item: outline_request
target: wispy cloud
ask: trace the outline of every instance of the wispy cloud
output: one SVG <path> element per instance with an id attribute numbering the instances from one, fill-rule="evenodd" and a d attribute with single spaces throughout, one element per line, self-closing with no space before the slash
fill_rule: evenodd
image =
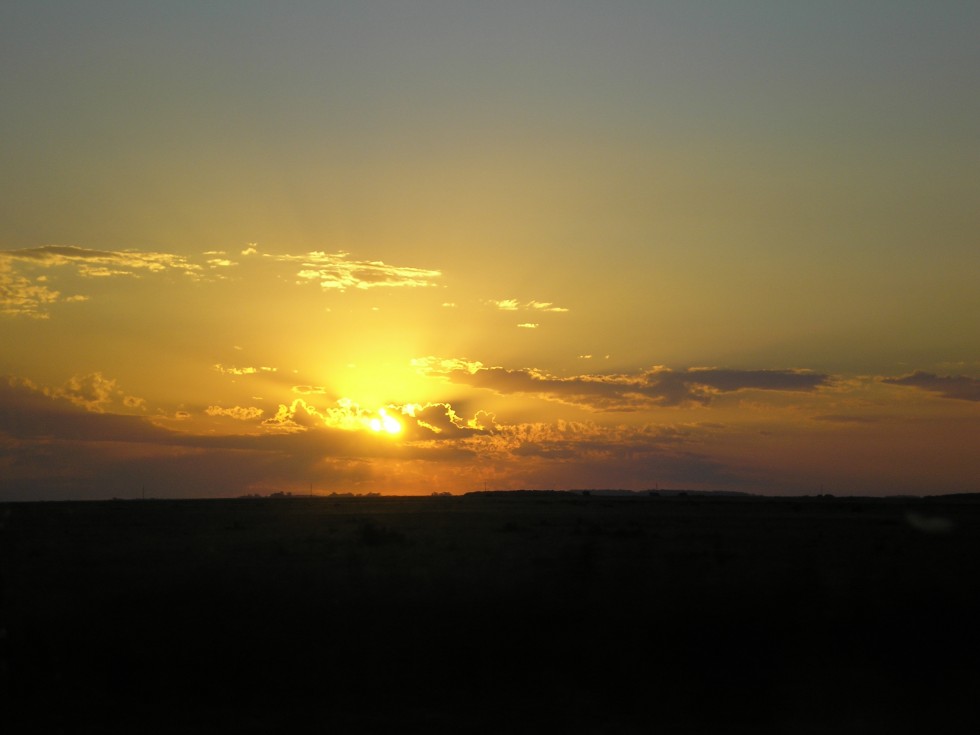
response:
<path id="1" fill-rule="evenodd" d="M 328 393 L 328 389 L 322 386 L 300 385 L 298 386 L 293 386 L 291 389 L 292 392 L 302 395 L 324 395 Z"/>
<path id="2" fill-rule="evenodd" d="M 531 310 L 538 311 L 560 313 L 569 312 L 567 308 L 557 306 L 550 302 L 529 301 L 526 307 Z"/>
<path id="3" fill-rule="evenodd" d="M 95 250 L 71 246 L 44 246 L 34 248 L 0 251 L 0 313 L 44 319 L 49 317 L 49 306 L 59 302 L 69 303 L 86 301 L 90 297 L 80 294 L 62 296 L 62 292 L 49 285 L 47 275 L 33 275 L 39 271 L 54 269 L 68 269 L 82 279 L 103 279 L 122 276 L 137 277 L 149 273 L 177 272 L 197 279 L 203 269 L 183 256 L 167 253 L 130 250 L 116 251 Z"/>
<path id="4" fill-rule="evenodd" d="M 236 273 L 236 278 L 265 279 L 270 277 L 293 278 L 297 284 L 318 283 L 322 289 L 342 292 L 349 289 L 398 288 L 419 288 L 435 286 L 442 274 L 439 270 L 393 265 L 378 261 L 352 259 L 349 253 L 315 251 L 299 254 L 262 254 L 253 243 L 241 251 L 241 264 L 220 250 L 205 251 L 195 260 L 187 256 L 171 253 L 130 249 L 114 251 L 52 245 L 16 250 L 0 251 L 0 314 L 44 319 L 50 317 L 50 307 L 55 304 L 89 300 L 86 294 L 65 294 L 63 284 L 60 288 L 50 283 L 58 272 L 88 281 L 90 288 L 95 281 L 109 281 L 116 278 L 140 278 L 148 275 L 179 274 L 195 280 L 228 280 L 228 273 Z M 263 268 L 243 274 L 243 265 L 261 263 Z"/>
<path id="5" fill-rule="evenodd" d="M 418 373 L 425 375 L 446 375 L 455 371 L 463 371 L 474 373 L 485 368 L 481 361 L 470 361 L 458 358 L 443 358 L 432 356 L 413 358 L 411 364 Z"/>
<path id="6" fill-rule="evenodd" d="M 503 311 L 522 311 L 563 313 L 570 311 L 566 308 L 560 307 L 555 305 L 551 302 L 541 302 L 533 300 L 523 303 L 520 302 L 516 299 L 506 299 L 502 300 L 491 300 L 487 303 Z"/>
<path id="7" fill-rule="evenodd" d="M 895 378 L 881 378 L 882 383 L 910 387 L 938 394 L 945 398 L 972 401 L 980 401 L 980 380 L 966 376 L 942 376 L 922 371 L 916 371 L 911 374 Z"/>
<path id="8" fill-rule="evenodd" d="M 0 252 L 0 257 L 12 261 L 20 261 L 43 267 L 75 266 L 81 276 L 94 277 L 112 275 L 137 275 L 142 272 L 153 272 L 176 271 L 195 276 L 202 270 L 201 266 L 190 262 L 185 256 L 159 252 L 145 252 L 134 250 L 111 251 L 95 250 L 72 246 L 52 246 L 32 248 Z"/>
<path id="9" fill-rule="evenodd" d="M 381 261 L 352 260 L 347 252 L 328 253 L 321 251 L 314 251 L 299 255 L 279 254 L 263 254 L 263 258 L 280 262 L 297 264 L 299 269 L 296 275 L 300 282 L 317 282 L 322 288 L 343 291 L 351 288 L 360 289 L 383 288 L 426 287 L 435 286 L 435 280 L 441 276 L 441 272 L 437 270 L 387 264 Z"/>

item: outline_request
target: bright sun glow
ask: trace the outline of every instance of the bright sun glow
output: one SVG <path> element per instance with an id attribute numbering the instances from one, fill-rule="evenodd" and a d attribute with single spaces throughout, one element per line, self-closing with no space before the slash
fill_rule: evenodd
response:
<path id="1" fill-rule="evenodd" d="M 372 418 L 369 422 L 369 426 L 373 432 L 385 432 L 393 435 L 399 433 L 402 428 L 400 423 L 394 418 L 388 415 L 385 409 L 379 409 L 379 418 Z"/>

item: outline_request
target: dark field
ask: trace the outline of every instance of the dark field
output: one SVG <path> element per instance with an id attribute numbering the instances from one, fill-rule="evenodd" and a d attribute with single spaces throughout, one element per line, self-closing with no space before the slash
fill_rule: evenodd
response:
<path id="1" fill-rule="evenodd" d="M 0 505 L 0 604 L 3 732 L 269 733 L 313 732 L 573 732 L 864 733 L 977 732 L 980 707 L 980 503 L 969 497 L 921 500 L 598 497 L 553 494 L 417 498 L 307 498 Z"/>

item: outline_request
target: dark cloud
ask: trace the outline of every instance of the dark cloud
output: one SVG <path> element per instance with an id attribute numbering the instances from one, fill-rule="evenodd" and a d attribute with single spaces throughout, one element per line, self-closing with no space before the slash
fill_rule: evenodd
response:
<path id="1" fill-rule="evenodd" d="M 459 367 L 452 365 L 443 370 L 433 366 L 439 364 L 434 361 L 429 364 L 429 372 L 441 374 L 453 382 L 491 390 L 501 394 L 533 394 L 545 398 L 589 407 L 596 410 L 633 411 L 659 406 L 673 406 L 691 403 L 708 404 L 715 395 L 743 390 L 798 391 L 812 391 L 829 383 L 829 375 L 797 370 L 739 370 L 708 368 L 694 368 L 676 371 L 664 368 L 656 368 L 637 375 L 587 375 L 562 378 L 531 369 L 508 369 L 500 367 Z"/>
<path id="2" fill-rule="evenodd" d="M 828 376 L 807 371 L 793 370 L 738 370 L 707 368 L 693 368 L 686 371 L 671 374 L 680 376 L 686 384 L 706 386 L 724 392 L 749 389 L 787 391 L 810 391 L 828 383 Z"/>
<path id="3" fill-rule="evenodd" d="M 815 415 L 812 420 L 834 423 L 857 424 L 872 424 L 879 423 L 883 420 L 878 417 L 859 415 L 837 414 Z"/>
<path id="4" fill-rule="evenodd" d="M 84 381 L 78 386 L 80 393 L 74 394 L 41 391 L 26 381 L 0 378 L 0 431 L 18 439 L 65 439 L 108 442 L 166 442 L 173 433 L 156 426 L 139 416 L 104 413 L 87 410 L 83 399 L 90 397 L 84 391 Z M 97 396 L 91 401 L 100 405 Z"/>
<path id="5" fill-rule="evenodd" d="M 75 246 L 41 246 L 41 247 L 21 249 L 6 251 L 2 254 L 7 258 L 28 261 L 35 261 L 39 263 L 57 265 L 80 260 L 92 260 L 103 261 L 116 257 L 116 252 L 80 248 Z"/>
<path id="6" fill-rule="evenodd" d="M 411 423 L 420 438 L 439 438 L 445 441 L 397 441 L 386 435 L 329 426 L 323 420 L 330 417 L 299 399 L 278 417 L 283 426 L 269 426 L 264 432 L 251 434 L 196 434 L 167 429 L 140 415 L 124 415 L 102 411 L 101 393 L 93 388 L 112 383 L 80 383 L 75 394 L 64 391 L 46 391 L 25 380 L 0 377 L 0 499 L 130 496 L 140 483 L 152 483 L 156 495 L 170 497 L 243 493 L 254 487 L 304 486 L 313 481 L 318 487 L 341 490 L 349 480 L 365 483 L 388 462 L 469 462 L 473 456 L 472 448 L 448 440 L 480 434 L 482 430 L 456 417 L 447 403 L 428 407 L 422 415 L 447 427 L 455 427 L 454 436 L 442 436 Z"/>
<path id="7" fill-rule="evenodd" d="M 486 429 L 478 416 L 471 420 L 467 420 L 457 414 L 452 405 L 448 403 L 431 403 L 421 407 L 415 408 L 413 412 L 414 416 L 400 416 L 401 420 L 415 423 L 424 434 L 434 434 L 442 439 L 457 438 L 485 433 Z"/>
<path id="8" fill-rule="evenodd" d="M 916 371 L 908 375 L 896 378 L 882 378 L 881 382 L 888 384 L 911 387 L 935 393 L 946 398 L 971 401 L 980 401 L 980 380 L 966 376 L 942 376 L 922 371 Z"/>
<path id="9" fill-rule="evenodd" d="M 721 487 L 744 487 L 745 477 L 721 461 L 708 456 L 704 441 L 708 433 L 702 426 L 624 425 L 612 426 L 586 422 L 559 421 L 552 423 L 529 423 L 499 426 L 495 433 L 478 441 L 488 447 L 480 456 L 493 455 L 496 470 L 503 468 L 510 487 L 567 488 L 621 488 L 644 489 L 666 484 L 678 487 L 704 486 Z"/>
<path id="10" fill-rule="evenodd" d="M 639 435 L 624 441 L 622 437 L 611 434 L 590 439 L 573 439 L 540 443 L 525 443 L 512 452 L 519 465 L 513 473 L 522 477 L 529 487 L 628 488 L 651 489 L 657 486 L 689 487 L 703 486 L 741 488 L 745 487 L 745 477 L 719 461 L 673 440 L 670 436 Z"/>

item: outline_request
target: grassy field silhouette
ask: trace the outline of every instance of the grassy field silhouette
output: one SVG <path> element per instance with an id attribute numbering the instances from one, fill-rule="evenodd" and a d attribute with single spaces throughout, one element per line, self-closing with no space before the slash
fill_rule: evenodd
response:
<path id="1" fill-rule="evenodd" d="M 455 497 L 301 498 L 5 504 L 0 508 L 4 697 L 6 732 L 294 732 L 308 719 L 324 732 L 542 732 L 853 732 L 972 731 L 980 673 L 977 625 L 980 600 L 980 502 L 970 496 L 922 499 L 607 497 L 562 493 L 490 494 Z"/>

